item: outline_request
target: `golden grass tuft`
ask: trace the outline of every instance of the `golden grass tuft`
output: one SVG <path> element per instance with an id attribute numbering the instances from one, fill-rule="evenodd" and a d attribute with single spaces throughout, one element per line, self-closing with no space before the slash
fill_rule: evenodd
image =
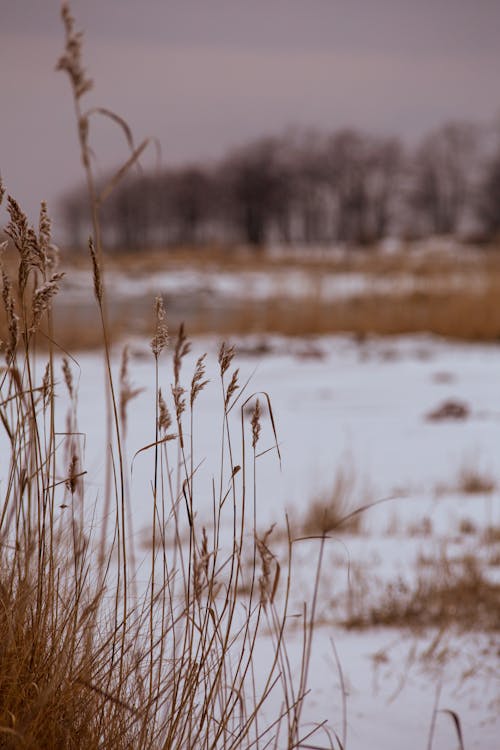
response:
<path id="1" fill-rule="evenodd" d="M 220 360 L 221 415 L 214 427 L 221 445 L 219 475 L 207 489 L 196 487 L 195 414 L 200 394 L 207 385 L 204 356 L 187 379 L 183 370 L 190 343 L 181 325 L 175 346 L 169 398 L 160 389 L 168 334 L 162 298 L 156 300 L 151 343 L 151 375 L 154 386 L 155 418 L 150 430 L 155 439 L 135 452 L 151 467 L 151 493 L 139 501 L 149 504 L 152 521 L 149 554 L 138 567 L 134 548 L 126 439 L 127 407 L 138 391 L 132 385 L 127 352 L 123 355 L 119 383 L 114 380 L 111 352 L 113 332 L 109 326 L 99 215 L 103 194 L 96 193 L 88 143 L 90 121 L 96 112 L 112 118 L 132 138 L 124 120 L 106 110 L 84 110 L 85 94 L 93 84 L 82 66 L 82 40 L 66 2 L 62 9 L 67 45 L 58 67 L 69 75 L 77 117 L 77 125 L 92 210 L 93 236 L 89 245 L 106 378 L 104 384 L 107 408 L 101 432 L 105 452 L 106 481 L 96 501 L 94 488 L 87 488 L 82 446 L 86 439 L 78 428 L 78 385 L 70 352 L 61 358 L 54 319 L 61 278 L 55 270 L 57 255 L 50 244 L 50 223 L 43 203 L 38 234 L 16 201 L 8 195 L 10 258 L 2 266 L 5 365 L 0 370 L 0 423 L 3 431 L 0 509 L 0 747 L 140 750 L 199 748 L 300 747 L 304 736 L 313 742 L 316 732 L 329 733 L 323 725 L 303 727 L 302 716 L 315 620 L 315 602 L 304 611 L 298 673 L 292 671 L 287 637 L 292 543 L 290 533 L 283 561 L 272 553 L 268 536 L 259 539 L 247 520 L 256 516 L 259 416 L 251 423 L 240 406 L 243 436 L 235 442 L 227 414 L 236 405 L 237 373 L 226 383 L 235 348 L 223 345 Z M 199 503 L 212 499 L 212 519 L 202 527 L 198 519 Z M 111 188 L 138 158 L 145 141 L 115 175 Z M 243 559 L 254 560 L 248 585 L 243 586 Z M 67 403 L 64 433 L 59 428 L 64 399 Z M 265 643 L 267 655 L 264 665 L 258 649 Z M 78 343 L 77 332 L 72 332 L 72 348 Z"/>
<path id="2" fill-rule="evenodd" d="M 288 606 L 293 543 L 289 535 L 285 561 L 271 552 L 269 535 L 248 534 L 246 517 L 254 517 L 259 456 L 256 452 L 262 415 L 257 398 L 251 419 L 240 406 L 247 433 L 240 449 L 233 442 L 227 414 L 235 405 L 237 370 L 230 375 L 235 348 L 223 344 L 219 360 L 222 422 L 220 476 L 211 488 L 213 509 L 211 523 L 200 526 L 197 517 L 198 494 L 195 490 L 194 410 L 205 386 L 205 356 L 199 358 L 186 387 L 184 369 L 190 343 L 181 326 L 174 349 L 170 405 L 159 390 L 159 360 L 167 343 L 164 308 L 157 303 L 151 362 L 157 408 L 154 441 L 137 452 L 151 456 L 151 511 L 153 520 L 149 562 L 142 562 L 142 574 L 149 570 L 147 583 L 139 584 L 130 520 L 131 502 L 125 446 L 128 404 L 139 392 L 132 384 L 127 350 L 123 351 L 118 392 L 107 360 L 113 412 L 109 462 L 114 476 L 114 492 L 97 504 L 86 489 L 78 419 L 78 390 L 70 357 L 62 357 L 61 367 L 52 347 L 39 359 L 29 308 L 6 296 L 9 316 L 18 321 L 20 337 L 6 349 L 6 363 L 1 372 L 0 415 L 7 447 L 0 516 L 0 743 L 2 747 L 135 748 L 237 748 L 276 740 L 281 732 L 290 748 L 300 745 L 302 708 L 307 691 L 305 677 L 314 627 L 314 608 L 304 621 L 302 659 L 296 681 L 288 666 Z M 64 438 L 56 432 L 61 387 L 66 393 L 68 405 Z M 271 645 L 271 659 L 262 666 L 256 650 L 262 639 Z M 27 268 L 23 297 L 37 292 L 32 277 L 40 269 Z M 52 294 L 40 315 L 48 328 L 52 324 Z M 263 710 L 271 698 L 276 707 L 266 719 Z M 254 561 L 251 570 L 243 569 L 242 559 Z M 230 541 L 223 540 L 227 528 L 233 530 Z"/>
<path id="3" fill-rule="evenodd" d="M 355 509 L 360 507 L 360 503 L 356 501 L 356 478 L 353 470 L 341 466 L 336 473 L 331 492 L 320 494 L 311 500 L 302 518 L 297 522 L 300 532 L 307 536 L 322 536 L 331 532 L 353 534 L 360 533 L 362 526 L 362 514 Z"/>

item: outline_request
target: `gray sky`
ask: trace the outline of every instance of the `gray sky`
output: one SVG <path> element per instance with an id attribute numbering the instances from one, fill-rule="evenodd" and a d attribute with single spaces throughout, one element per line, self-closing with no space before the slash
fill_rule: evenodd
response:
<path id="1" fill-rule="evenodd" d="M 370 131 L 399 134 L 412 143 L 430 129 L 454 117 L 488 121 L 500 113 L 500 0 L 74 0 L 72 7 L 79 28 L 85 29 L 85 60 L 96 86 L 88 97 L 88 105 L 105 105 L 127 118 L 138 140 L 149 134 L 160 139 L 164 163 L 179 163 L 190 159 L 218 157 L 227 148 L 264 133 L 278 132 L 291 125 L 333 129 L 347 125 Z M 63 41 L 58 0 L 0 0 L 0 170 L 7 188 L 33 213 L 39 200 L 46 197 L 55 211 L 58 196 L 82 177 L 68 80 L 54 69 Z M 103 170 L 126 154 L 118 133 L 105 123 L 96 129 L 93 143 Z"/>

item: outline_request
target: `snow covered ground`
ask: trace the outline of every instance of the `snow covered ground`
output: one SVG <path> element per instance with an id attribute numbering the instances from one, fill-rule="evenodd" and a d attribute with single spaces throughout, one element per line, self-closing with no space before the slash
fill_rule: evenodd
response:
<path id="1" fill-rule="evenodd" d="M 259 462 L 260 518 L 262 526 L 282 516 L 285 507 L 301 511 L 317 493 L 327 493 L 341 467 L 357 475 L 359 500 L 371 501 L 393 495 L 400 497 L 366 520 L 368 525 L 390 526 L 393 511 L 406 516 L 408 508 L 418 504 L 418 513 L 440 513 L 456 486 L 461 471 L 469 467 L 500 481 L 500 469 L 497 458 L 500 441 L 499 347 L 452 344 L 426 336 L 355 342 L 347 336 L 314 341 L 267 339 L 265 356 L 260 354 L 262 341 L 246 339 L 241 345 L 242 354 L 237 356 L 241 385 L 249 379 L 245 395 L 261 391 L 269 392 L 275 414 L 282 457 L 282 468 L 272 452 Z M 195 411 L 195 453 L 212 474 L 219 458 L 219 435 L 213 432 L 213 424 L 220 424 L 221 399 L 216 360 L 216 342 L 198 340 L 184 366 L 185 385 L 189 387 L 194 361 L 201 352 L 208 350 L 208 375 L 212 383 L 200 394 Z M 131 343 L 131 381 L 145 390 L 130 404 L 128 445 L 131 453 L 150 442 L 154 433 L 154 360 L 144 343 Z M 93 437 L 103 411 L 102 358 L 97 354 L 79 354 L 80 380 L 80 423 L 87 437 L 87 459 L 91 474 L 96 476 L 103 461 L 101 447 Z M 467 405 L 471 413 L 466 419 L 433 421 L 426 418 L 437 406 L 450 399 Z M 168 394 L 171 380 L 169 354 L 160 367 L 160 387 Z M 148 459 L 135 461 L 134 482 L 141 483 L 148 475 Z M 272 446 L 271 433 L 264 424 L 263 440 L 268 448 Z M 235 425 L 239 426 L 239 416 L 234 409 Z M 450 518 L 449 532 L 455 522 Z"/>
<path id="2" fill-rule="evenodd" d="M 351 477 L 349 499 L 352 508 L 385 499 L 364 514 L 356 534 L 332 533 L 326 544 L 318 616 L 310 676 L 311 692 L 305 713 L 312 722 L 326 719 L 342 737 L 342 693 L 332 645 L 332 638 L 341 663 L 346 691 L 348 749 L 426 749 L 434 708 L 453 710 L 460 717 L 466 749 L 496 750 L 500 733 L 500 666 L 498 634 L 445 632 L 431 650 L 437 632 L 380 627 L 347 631 L 338 624 L 342 617 L 335 605 L 348 594 L 348 566 L 368 588 L 367 601 L 376 600 L 385 583 L 401 578 L 412 584 L 427 559 L 428 569 L 442 560 L 475 557 L 488 581 L 500 582 L 500 552 L 498 536 L 486 544 L 486 534 L 500 528 L 500 386 L 500 346 L 453 344 L 428 336 L 368 340 L 361 344 L 346 336 L 312 340 L 244 339 L 236 363 L 246 395 L 266 391 L 272 401 L 282 459 L 281 467 L 274 449 L 257 461 L 257 525 L 263 532 L 272 521 L 282 525 L 285 509 L 298 529 L 314 498 L 328 498 L 340 471 Z M 185 383 L 188 388 L 196 356 L 207 350 L 209 385 L 200 395 L 195 408 L 194 455 L 197 515 L 210 520 L 212 476 L 217 476 L 220 456 L 221 392 L 216 366 L 217 342 L 198 339 L 185 363 Z M 103 369 L 100 355 L 80 354 L 78 359 L 80 429 L 85 433 L 87 488 L 97 496 L 102 492 L 103 456 Z M 145 389 L 129 406 L 127 445 L 129 457 L 154 440 L 154 361 L 144 342 L 131 341 L 131 382 Z M 147 450 L 135 459 L 130 481 L 134 524 L 138 540 L 151 519 L 151 454 Z M 318 542 L 298 543 L 293 602 L 298 612 L 303 597 L 310 595 Z M 433 748 L 454 748 L 459 746 L 450 713 L 437 713 Z M 428 419 L 446 401 L 464 406 L 463 418 Z M 160 364 L 160 384 L 165 395 L 170 393 L 171 371 L 170 354 Z M 233 412 L 235 464 L 241 462 L 240 416 L 236 407 Z M 274 446 L 269 416 L 264 415 L 260 450 Z M 482 480 L 473 492 L 465 481 L 472 476 Z M 279 538 L 272 548 L 281 555 Z M 317 735 L 315 744 L 329 746 Z"/>

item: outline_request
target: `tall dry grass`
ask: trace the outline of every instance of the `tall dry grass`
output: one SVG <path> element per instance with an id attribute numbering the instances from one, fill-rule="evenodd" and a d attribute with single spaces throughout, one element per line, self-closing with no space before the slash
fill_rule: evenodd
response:
<path id="1" fill-rule="evenodd" d="M 14 198 L 7 196 L 7 235 L 17 259 L 2 265 L 2 296 L 5 319 L 4 364 L 0 373 L 0 417 L 3 432 L 0 525 L 0 746 L 7 748 L 248 748 L 317 746 L 314 736 L 324 726 L 302 726 L 317 600 L 303 608 L 300 657 L 290 653 L 288 640 L 290 573 L 294 544 L 289 535 L 286 560 L 279 560 L 272 550 L 270 533 L 259 534 L 255 525 L 262 412 L 259 399 L 265 399 L 273 432 L 275 428 L 268 396 L 248 397 L 239 383 L 233 348 L 223 344 L 218 355 L 222 413 L 214 431 L 220 434 L 220 467 L 211 487 L 197 486 L 194 418 L 200 393 L 206 386 L 204 357 L 198 359 L 193 373 L 186 378 L 183 364 L 191 346 L 181 326 L 174 345 L 170 394 L 161 392 L 160 368 L 165 369 L 168 332 L 162 300 L 157 298 L 151 348 L 151 371 L 155 386 L 155 417 L 151 443 L 138 451 L 151 460 L 151 495 L 139 501 L 150 503 L 152 520 L 150 558 L 139 567 L 131 531 L 131 498 L 126 445 L 128 403 L 138 394 L 132 385 L 125 351 L 118 380 L 114 378 L 98 210 L 107 193 L 96 194 L 89 155 L 90 122 L 96 113 L 110 117 L 130 135 L 125 122 L 105 109 L 83 109 L 84 96 L 93 87 L 82 64 L 82 39 L 66 2 L 61 6 L 67 42 L 58 67 L 70 76 L 93 222 L 93 233 L 89 245 L 106 367 L 107 416 L 105 424 L 106 483 L 97 501 L 86 483 L 83 436 L 78 428 L 78 396 L 74 359 L 60 350 L 54 335 L 53 302 L 63 281 L 45 204 L 41 207 L 39 227 L 35 230 Z M 212 501 L 211 523 L 201 526 L 197 509 L 207 495 Z M 109 184 L 111 190 L 146 146 L 137 147 Z M 240 435 L 233 434 L 229 416 L 240 410 Z M 317 578 L 323 549 L 319 544 Z M 66 411 L 61 430 L 61 408 Z"/>

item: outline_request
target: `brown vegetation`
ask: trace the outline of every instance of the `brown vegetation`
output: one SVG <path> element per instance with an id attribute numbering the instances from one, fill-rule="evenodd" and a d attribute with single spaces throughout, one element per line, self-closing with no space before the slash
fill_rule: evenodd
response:
<path id="1" fill-rule="evenodd" d="M 360 532 L 362 519 L 361 510 L 357 511 L 361 506 L 360 502 L 356 503 L 356 480 L 354 471 L 341 467 L 337 471 L 331 491 L 317 496 L 308 502 L 307 509 L 302 518 L 294 524 L 297 528 L 295 532 L 308 536 L 319 536 L 331 533 L 342 533 L 355 534 Z"/>
<path id="2" fill-rule="evenodd" d="M 497 487 L 497 483 L 494 477 L 490 473 L 485 471 L 470 461 L 463 463 L 458 472 L 456 479 L 450 482 L 441 482 L 436 485 L 435 490 L 435 496 L 457 493 L 467 495 L 486 494 L 488 495 L 493 493 Z"/>
<path id="3" fill-rule="evenodd" d="M 198 301 L 197 308 L 191 314 L 189 325 L 193 335 L 216 334 L 222 336 L 235 336 L 251 334 L 278 334 L 286 336 L 306 336 L 350 333 L 362 341 L 372 335 L 397 335 L 427 332 L 452 339 L 480 342 L 496 342 L 500 337 L 500 285 L 498 290 L 491 289 L 484 293 L 452 293 L 445 295 L 430 294 L 364 295 L 342 300 L 328 301 L 312 296 L 293 298 L 285 297 L 260 300 L 246 299 L 225 301 L 221 308 L 213 309 L 209 304 Z M 99 347 L 99 333 L 92 321 L 94 316 L 86 312 L 82 315 L 65 308 L 65 314 L 56 321 L 55 331 L 58 343 L 64 348 L 88 349 Z M 135 301 L 111 315 L 109 329 L 115 341 L 126 335 L 145 335 L 147 322 L 141 311 L 137 314 Z M 173 312 L 170 317 L 173 326 L 177 327 L 181 318 Z M 40 332 L 40 346 L 46 347 L 47 333 Z M 0 333 L 5 330 L 5 317 L 0 325 Z"/>
<path id="4" fill-rule="evenodd" d="M 434 409 L 426 415 L 426 420 L 435 422 L 442 421 L 461 421 L 466 419 L 470 414 L 470 408 L 466 403 L 454 400 L 447 400 Z"/>
<path id="5" fill-rule="evenodd" d="M 198 495 L 194 488 L 193 414 L 200 391 L 206 386 L 203 356 L 186 382 L 182 365 L 190 345 L 181 326 L 173 352 L 172 387 L 168 399 L 158 386 L 159 363 L 169 340 L 162 300 L 157 298 L 150 350 L 152 378 L 156 378 L 154 440 L 138 452 L 151 458 L 151 551 L 138 576 L 130 518 L 131 504 L 126 453 L 127 405 L 137 392 L 130 383 L 127 354 L 123 357 L 119 383 L 113 378 L 99 227 L 100 196 L 95 193 L 87 140 L 91 112 L 83 111 L 82 98 L 92 85 L 81 62 L 81 38 L 66 2 L 61 10 L 66 31 L 66 50 L 58 65 L 70 78 L 77 113 L 82 159 L 87 171 L 95 232 L 90 244 L 95 300 L 100 321 L 108 413 L 104 421 L 106 482 L 98 502 L 85 485 L 82 444 L 77 417 L 77 388 L 70 357 L 60 360 L 54 342 L 54 302 L 60 280 L 47 213 L 42 203 L 38 231 L 30 226 L 22 209 L 10 195 L 7 199 L 9 222 L 6 230 L 17 256 L 1 266 L 5 365 L 0 372 L 0 418 L 5 445 L 0 505 L 0 744 L 2 748 L 110 748 L 238 748 L 283 741 L 288 748 L 301 746 L 303 736 L 313 737 L 317 728 L 302 728 L 302 709 L 307 692 L 308 666 L 315 621 L 315 600 L 304 615 L 302 657 L 296 677 L 291 673 L 287 642 L 289 566 L 293 545 L 290 539 L 282 562 L 271 551 L 269 538 L 247 533 L 246 517 L 255 517 L 253 484 L 256 480 L 261 413 L 256 402 L 251 420 L 251 439 L 244 439 L 240 456 L 233 445 L 228 418 L 238 387 L 233 348 L 223 345 L 220 350 L 221 419 L 217 421 L 221 443 L 220 476 L 213 488 L 213 513 L 210 525 L 201 529 L 196 513 Z M 62 387 L 68 404 L 64 434 L 57 432 Z M 254 560 L 246 593 L 242 597 L 243 557 Z M 256 654 L 263 639 L 269 648 L 265 669 Z M 46 352 L 36 351 L 41 326 L 45 332 Z M 233 530 L 229 543 L 223 541 L 222 528 Z M 267 717 L 262 710 L 279 693 Z M 0 203 L 5 194 L 0 182 Z"/>
<path id="6" fill-rule="evenodd" d="M 465 466 L 461 471 L 459 479 L 459 490 L 465 494 L 490 494 L 496 489 L 496 483 L 494 479 L 491 475 L 482 472 L 471 466 Z"/>
<path id="7" fill-rule="evenodd" d="M 432 566 L 418 573 L 415 581 L 410 583 L 401 578 L 391 582 L 379 582 L 371 587 L 365 580 L 363 590 L 352 592 L 350 596 L 351 606 L 349 616 L 342 621 L 346 627 L 359 629 L 380 626 L 419 630 L 427 628 L 494 631 L 498 632 L 500 625 L 500 586 L 488 579 L 482 571 L 482 564 L 472 556 L 456 560 L 434 560 Z"/>

